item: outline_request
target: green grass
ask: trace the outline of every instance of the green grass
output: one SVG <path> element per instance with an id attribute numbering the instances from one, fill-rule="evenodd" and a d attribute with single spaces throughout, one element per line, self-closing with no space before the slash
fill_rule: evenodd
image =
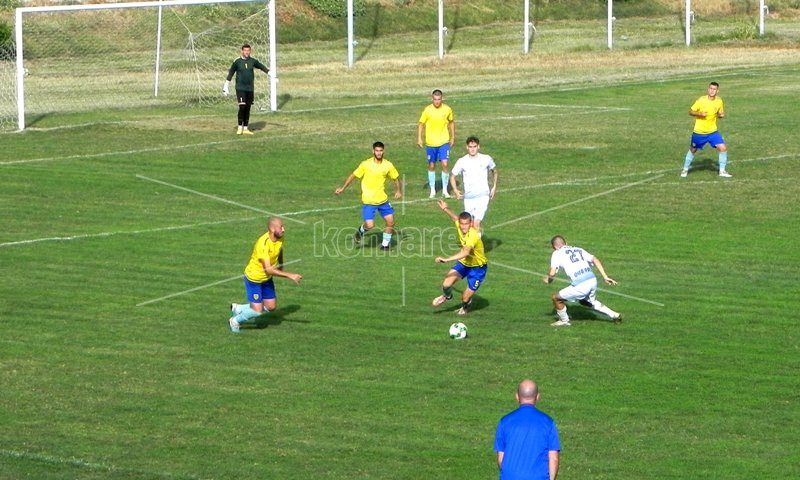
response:
<path id="1" fill-rule="evenodd" d="M 6 227 L 0 231 L 0 479 L 58 479 L 269 478 L 326 479 L 471 479 L 496 477 L 492 442 L 497 419 L 514 407 L 513 390 L 517 381 L 530 376 L 542 385 L 541 408 L 558 420 L 563 450 L 561 479 L 797 478 L 798 356 L 797 303 L 798 148 L 794 139 L 799 67 L 792 51 L 775 46 L 642 49 L 620 52 L 505 54 L 493 49 L 452 51 L 444 63 L 432 62 L 430 50 L 413 49 L 396 64 L 376 46 L 352 71 L 318 60 L 341 46 L 308 43 L 291 52 L 297 60 L 282 71 L 283 111 L 253 114 L 254 138 L 232 135 L 235 107 L 228 102 L 205 110 L 156 108 L 43 115 L 24 134 L 2 134 L 0 208 Z M 429 306 L 448 267 L 434 264 L 429 232 L 448 224 L 426 195 L 423 154 L 414 146 L 415 123 L 431 89 L 441 85 L 457 115 L 459 143 L 474 133 L 499 164 L 501 190 L 486 219 L 491 266 L 474 311 L 465 319 L 471 336 L 463 342 L 446 338 L 455 304 L 436 310 Z M 238 276 L 264 226 L 265 214 L 143 179 L 144 176 L 302 221 L 287 221 L 286 257 L 305 280 L 299 287 L 278 279 L 279 310 L 237 337 L 227 331 L 227 303 L 243 299 L 239 279 L 142 305 L 138 304 Z M 359 219 L 357 188 L 335 198 L 333 190 L 379 139 L 387 143 L 387 155 L 406 177 L 406 205 L 397 204 L 401 255 L 380 256 L 372 245 L 356 251 L 323 235 L 323 227 L 352 231 Z M 601 291 L 598 298 L 627 316 L 619 327 L 580 307 L 572 307 L 573 327 L 553 330 L 549 287 L 538 276 L 499 265 L 543 273 L 549 262 L 548 239 L 556 233 L 598 255 L 621 285 Z M 711 78 L 720 81 L 728 115 L 720 126 L 730 146 L 732 180 L 720 180 L 712 169 L 716 156 L 705 150 L 688 179 L 677 178 L 692 125 L 686 111 Z M 499 228 L 495 225 L 582 199 L 587 200 Z"/>

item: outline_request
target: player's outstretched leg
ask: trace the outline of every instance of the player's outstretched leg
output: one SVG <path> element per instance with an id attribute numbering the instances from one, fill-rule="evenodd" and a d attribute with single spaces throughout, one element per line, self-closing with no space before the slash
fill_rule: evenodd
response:
<path id="1" fill-rule="evenodd" d="M 579 302 L 583 305 L 588 306 L 595 310 L 604 314 L 609 317 L 613 320 L 618 323 L 622 321 L 622 314 L 611 309 L 603 304 L 597 300 L 584 299 Z"/>

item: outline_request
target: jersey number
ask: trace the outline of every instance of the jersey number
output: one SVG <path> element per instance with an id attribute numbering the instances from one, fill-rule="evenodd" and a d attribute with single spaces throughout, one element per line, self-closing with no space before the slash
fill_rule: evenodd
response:
<path id="1" fill-rule="evenodd" d="M 580 261 L 584 261 L 581 250 L 567 250 L 567 252 L 566 252 L 569 256 L 569 258 L 572 263 L 576 263 Z"/>

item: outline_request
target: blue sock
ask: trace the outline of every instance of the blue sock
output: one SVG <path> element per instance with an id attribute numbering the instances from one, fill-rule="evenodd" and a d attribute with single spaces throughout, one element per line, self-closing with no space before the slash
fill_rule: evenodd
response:
<path id="1" fill-rule="evenodd" d="M 253 310 L 251 306 L 247 305 L 242 308 L 239 314 L 234 317 L 239 324 L 243 324 L 261 315 L 260 313 Z"/>
<path id="2" fill-rule="evenodd" d="M 719 167 L 720 171 L 726 171 L 727 161 L 727 151 L 723 152 L 719 152 Z"/>
<path id="3" fill-rule="evenodd" d="M 382 246 L 389 246 L 391 241 L 392 234 L 390 233 L 385 233 L 384 231 L 382 241 Z"/>
<path id="4" fill-rule="evenodd" d="M 690 151 L 686 153 L 683 169 L 688 171 L 691 165 L 694 158 L 694 154 Z"/>
<path id="5" fill-rule="evenodd" d="M 445 172 L 441 172 L 442 189 L 443 193 L 447 193 L 448 191 L 449 177 L 449 173 Z"/>
<path id="6" fill-rule="evenodd" d="M 428 171 L 428 183 L 431 190 L 435 189 L 436 178 L 436 174 L 432 171 Z"/>

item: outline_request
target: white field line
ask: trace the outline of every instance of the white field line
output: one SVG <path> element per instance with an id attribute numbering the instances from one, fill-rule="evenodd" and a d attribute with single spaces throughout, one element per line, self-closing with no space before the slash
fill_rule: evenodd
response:
<path id="1" fill-rule="evenodd" d="M 631 108 L 621 107 L 596 106 L 582 105 L 549 104 L 529 103 L 507 102 L 495 102 L 496 104 L 514 106 L 531 107 L 554 108 L 581 109 L 593 109 L 603 111 L 631 111 Z"/>
<path id="2" fill-rule="evenodd" d="M 187 149 L 203 149 L 213 146 L 229 144 L 244 141 L 237 137 L 236 139 L 178 145 L 174 145 L 141 149 L 120 151 L 113 151 L 90 154 L 78 154 L 59 157 L 59 156 L 0 161 L 0 166 L 4 166 L 53 161 L 78 160 L 116 156 L 131 155 L 154 152 Z M 547 117 L 554 117 L 570 115 L 589 114 L 597 113 L 591 110 L 586 112 L 550 113 L 510 116 L 486 117 L 459 121 L 460 124 L 513 120 L 526 120 Z M 294 138 L 311 135 L 318 137 L 329 135 L 341 136 L 342 131 L 331 132 L 299 132 L 271 135 L 264 139 L 272 141 L 284 138 Z M 360 129 L 357 133 L 392 131 L 415 127 L 418 123 L 402 123 L 404 124 L 383 125 L 365 129 Z M 260 140 L 256 138 L 252 140 Z"/>
<path id="3" fill-rule="evenodd" d="M 548 91 L 559 92 L 585 91 L 605 88 L 612 86 L 633 86 L 653 84 L 661 84 L 671 82 L 696 79 L 696 73 L 675 75 L 668 78 L 605 82 L 596 82 L 589 85 L 555 88 Z M 220 115 L 191 115 L 193 116 L 167 117 L 151 117 L 128 121 L 93 122 L 77 125 L 68 125 L 60 127 L 47 127 L 43 128 L 31 127 L 26 128 L 26 131 L 50 131 L 103 125 L 126 124 L 132 124 L 157 120 L 169 121 L 190 118 L 215 118 Z M 372 108 L 409 104 L 418 104 L 422 110 L 425 104 L 415 100 L 410 100 L 406 102 L 389 102 L 360 105 L 352 105 L 295 110 L 281 110 L 278 114 L 309 113 L 328 111 L 355 109 L 363 107 Z M 459 97 L 459 101 L 490 101 L 500 96 L 505 96 L 525 92 L 523 90 L 506 91 L 501 94 L 475 94 L 467 93 Z M 719 72 L 719 68 L 710 68 L 707 73 L 712 73 L 715 78 L 721 77 L 742 76 L 740 71 L 724 73 Z M 747 68 L 771 67 L 776 65 L 765 63 L 752 63 L 745 66 Z M 8 132 L 0 132 L 0 135 L 10 135 L 19 134 L 18 130 Z M 53 160 L 51 159 L 36 159 L 32 160 L 17 161 L 20 162 Z M 592 106 L 591 108 L 617 108 L 615 107 L 600 107 Z M 791 77 L 791 74 L 783 74 L 779 76 Z M 192 144 L 187 146 L 176 148 L 191 148 Z M 234 142 L 238 140 L 220 142 L 222 143 Z M 269 111 L 268 115 L 275 115 Z M 0 165 L 6 164 L 0 161 Z"/>
<path id="4" fill-rule="evenodd" d="M 204 226 L 217 225 L 245 221 L 250 221 L 261 217 L 247 217 L 243 218 L 207 222 L 153 228 L 149 229 L 126 231 L 104 232 L 58 237 L 48 237 L 0 243 L 0 248 L 12 246 L 22 245 L 53 241 L 67 241 L 94 238 L 109 237 L 119 235 L 132 235 L 174 230 L 189 229 Z"/>
<path id="5" fill-rule="evenodd" d="M 663 307 L 666 306 L 662 303 L 638 297 L 633 296 L 610 290 L 598 287 L 597 290 L 606 293 L 623 297 L 642 302 L 643 302 Z M 496 265 L 508 269 L 538 276 L 544 278 L 548 275 L 529 270 L 492 261 L 490 265 Z M 556 277 L 554 280 L 565 283 L 570 283 L 568 280 Z"/>
<path id="6" fill-rule="evenodd" d="M 278 217 L 301 224 L 305 224 L 306 222 L 288 217 L 284 217 L 280 215 L 254 207 L 250 206 L 209 194 L 201 192 L 152 178 L 138 174 L 135 177 L 187 192 L 197 195 L 233 205 L 243 208 L 266 214 L 272 216 Z"/>
<path id="7" fill-rule="evenodd" d="M 214 146 L 241 141 L 238 139 L 234 140 L 225 140 L 195 144 L 174 145 L 132 150 L 103 152 L 91 154 L 78 154 L 59 157 L 46 157 L 29 159 L 4 161 L 0 162 L 0 166 L 51 161 L 99 158 L 109 156 L 133 155 L 152 152 L 167 151 Z"/>
<path id="8" fill-rule="evenodd" d="M 176 230 L 243 221 L 250 221 L 260 217 L 247 217 L 245 218 L 173 226 L 150 229 L 127 231 L 103 232 L 92 234 L 86 234 L 62 237 L 48 237 L 0 243 L 0 248 L 11 246 L 51 241 L 65 241 L 78 240 L 87 238 L 106 237 L 117 235 L 138 234 L 143 234 L 161 231 Z M 499 189 L 498 193 L 504 193 L 522 190 L 551 187 L 552 186 L 589 185 L 601 181 L 618 179 L 649 174 L 680 171 L 680 164 L 678 167 L 617 175 L 596 177 L 563 182 L 554 182 Z M 283 217 L 313 213 L 321 213 L 344 210 L 357 209 L 358 204 L 344 206 L 309 209 L 282 213 L 276 216 Z M 783 154 L 772 156 L 755 158 L 735 161 L 737 163 L 746 163 L 799 157 L 799 154 Z M 404 204 L 413 204 L 430 201 L 427 197 L 408 201 L 403 200 Z M 674 184 L 694 184 L 699 182 L 689 182 L 682 180 Z M 724 182 L 733 185 L 734 181 Z M 712 181 L 703 183 L 720 183 Z"/>
<path id="9" fill-rule="evenodd" d="M 201 478 L 193 475 L 174 475 L 167 472 L 148 471 L 119 468 L 107 464 L 90 462 L 73 457 L 62 457 L 39 453 L 4 449 L 0 449 L 0 457 L 14 458 L 27 460 L 31 460 L 52 465 L 67 465 L 94 470 L 106 471 L 110 474 L 116 473 L 125 474 L 129 474 L 133 473 L 139 475 L 144 474 L 148 476 L 156 476 L 167 479 L 197 479 Z"/>
<path id="10" fill-rule="evenodd" d="M 405 307 L 406 305 L 406 295 L 405 270 L 405 266 L 401 266 L 401 285 L 402 283 L 401 290 L 402 291 L 401 298 L 401 306 Z"/>
<path id="11" fill-rule="evenodd" d="M 557 206 L 544 210 L 526 215 L 492 226 L 492 229 L 497 228 L 530 218 L 582 202 L 612 193 L 617 191 L 635 186 L 664 176 L 664 173 L 635 182 L 631 183 L 592 195 Z"/>
<path id="12" fill-rule="evenodd" d="M 203 285 L 186 290 L 170 294 L 154 299 L 149 300 L 136 304 L 137 307 L 157 302 L 178 296 L 204 289 L 234 280 L 243 278 L 243 274 L 238 274 L 238 275 Z M 303 259 L 296 259 L 277 266 L 282 267 L 299 262 Z"/>

